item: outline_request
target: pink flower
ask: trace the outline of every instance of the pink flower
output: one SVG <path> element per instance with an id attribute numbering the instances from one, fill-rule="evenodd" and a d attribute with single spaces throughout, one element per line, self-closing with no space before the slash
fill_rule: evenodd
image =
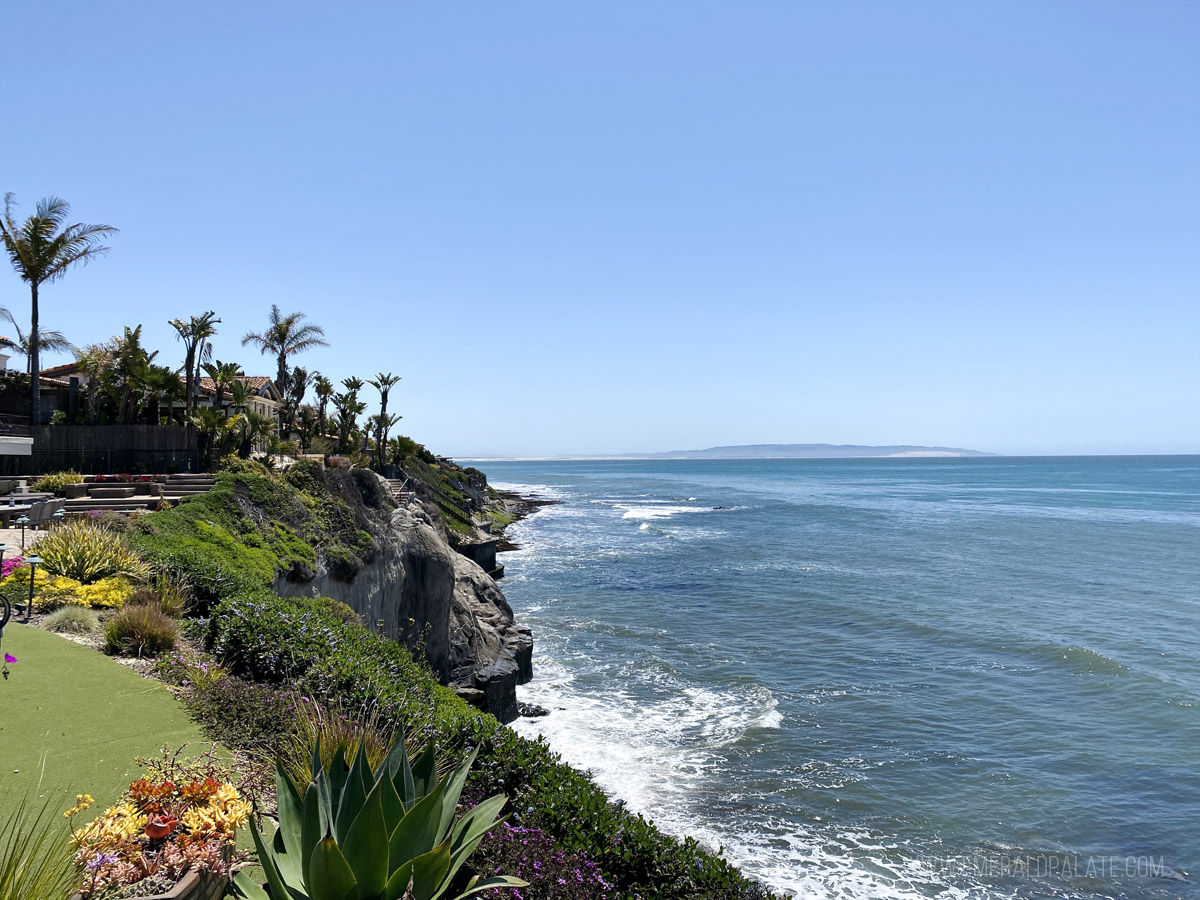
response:
<path id="1" fill-rule="evenodd" d="M 4 655 L 4 661 L 6 664 L 13 663 L 17 663 L 18 659 L 10 654 L 6 653 Z"/>

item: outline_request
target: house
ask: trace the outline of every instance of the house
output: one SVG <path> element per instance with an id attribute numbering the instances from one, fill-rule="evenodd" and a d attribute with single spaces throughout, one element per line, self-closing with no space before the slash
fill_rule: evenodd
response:
<path id="1" fill-rule="evenodd" d="M 272 379 L 266 376 L 254 376 L 238 375 L 237 380 L 248 388 L 248 398 L 245 410 L 278 419 L 283 402 L 283 397 Z M 206 376 L 199 379 L 196 403 L 197 407 L 210 407 L 214 405 L 216 393 L 215 384 L 212 378 Z M 227 389 L 223 398 L 222 409 L 230 410 L 231 398 Z"/>

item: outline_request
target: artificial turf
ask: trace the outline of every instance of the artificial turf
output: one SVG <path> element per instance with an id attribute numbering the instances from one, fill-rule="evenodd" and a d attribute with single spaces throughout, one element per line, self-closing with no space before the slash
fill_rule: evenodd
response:
<path id="1" fill-rule="evenodd" d="M 72 806 L 76 794 L 90 793 L 96 802 L 92 815 L 108 806 L 142 771 L 135 763 L 135 756 L 156 756 L 165 743 L 173 750 L 190 741 L 189 753 L 207 750 L 201 731 L 163 684 L 143 677 L 97 651 L 41 629 L 9 623 L 4 629 L 1 650 L 19 661 L 8 665 L 9 679 L 0 681 L 0 822 L 9 817 L 25 796 L 36 809 L 48 801 L 52 808 Z"/>

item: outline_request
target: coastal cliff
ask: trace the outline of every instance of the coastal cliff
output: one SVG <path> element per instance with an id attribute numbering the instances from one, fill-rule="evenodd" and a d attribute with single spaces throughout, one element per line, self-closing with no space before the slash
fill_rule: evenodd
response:
<path id="1" fill-rule="evenodd" d="M 424 454 L 428 460 L 412 458 L 414 474 L 390 481 L 366 469 L 328 469 L 304 459 L 280 474 L 271 474 L 257 462 L 233 460 L 217 475 L 213 489 L 172 509 L 142 518 L 131 537 L 152 558 L 191 572 L 201 610 L 233 589 L 270 590 L 283 597 L 332 599 L 371 630 L 423 654 L 441 683 L 452 686 L 464 699 L 506 723 L 517 717 L 516 685 L 532 678 L 532 634 L 515 623 L 512 610 L 492 576 L 473 559 L 493 559 L 498 538 L 489 533 L 493 525 L 511 521 L 505 501 L 488 488 L 482 474 Z"/>
<path id="2" fill-rule="evenodd" d="M 444 683 L 456 686 L 461 696 L 505 722 L 517 718 L 516 686 L 532 678 L 532 633 L 514 622 L 512 610 L 495 581 L 475 562 L 453 549 L 439 526 L 439 510 L 415 499 L 391 511 L 386 526 L 370 529 L 379 550 L 348 581 L 335 576 L 328 566 L 322 566 L 312 578 L 300 581 L 280 575 L 272 588 L 282 596 L 326 596 L 346 604 L 373 630 L 405 645 L 422 647 L 430 665 Z"/>

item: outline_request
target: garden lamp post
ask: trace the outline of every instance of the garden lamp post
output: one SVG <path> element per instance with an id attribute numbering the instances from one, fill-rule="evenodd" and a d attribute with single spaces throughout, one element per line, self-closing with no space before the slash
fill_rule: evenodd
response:
<path id="1" fill-rule="evenodd" d="M 38 564 L 42 562 L 39 556 L 32 555 L 26 558 L 26 562 L 30 565 L 30 579 L 28 600 L 25 611 L 25 621 L 28 622 L 31 616 L 34 597 L 36 570 Z"/>
<path id="2" fill-rule="evenodd" d="M 23 552 L 25 548 L 25 532 L 26 526 L 30 520 L 28 517 L 23 515 L 17 519 L 17 523 L 21 528 L 21 546 Z"/>
<path id="3" fill-rule="evenodd" d="M 61 524 L 65 516 L 65 508 L 60 508 L 54 512 L 52 516 L 55 525 Z"/>

